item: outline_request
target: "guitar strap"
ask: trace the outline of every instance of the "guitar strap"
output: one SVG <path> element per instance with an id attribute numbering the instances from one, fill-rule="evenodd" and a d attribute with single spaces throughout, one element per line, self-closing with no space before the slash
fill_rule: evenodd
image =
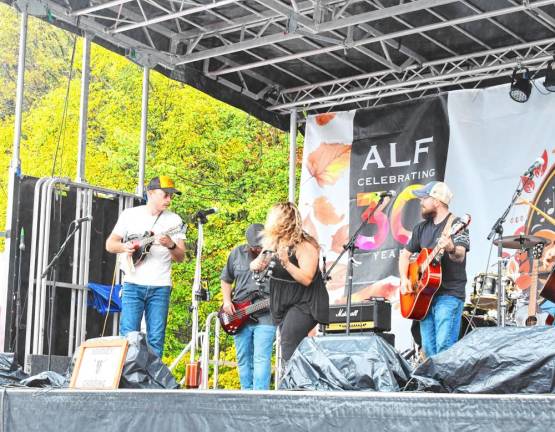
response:
<path id="1" fill-rule="evenodd" d="M 447 234 L 451 229 L 455 216 L 451 213 L 450 213 L 446 224 L 437 240 L 441 237 Z M 445 251 L 441 251 L 434 259 L 435 261 L 440 262 L 444 252 Z"/>
<path id="2" fill-rule="evenodd" d="M 440 236 L 440 237 L 446 235 L 451 229 L 455 216 L 451 213 L 450 213 L 446 224 Z"/>
<path id="3" fill-rule="evenodd" d="M 163 211 L 159 213 L 154 222 L 150 230 L 151 231 L 152 231 L 155 225 L 161 216 L 161 215 L 163 212 Z"/>

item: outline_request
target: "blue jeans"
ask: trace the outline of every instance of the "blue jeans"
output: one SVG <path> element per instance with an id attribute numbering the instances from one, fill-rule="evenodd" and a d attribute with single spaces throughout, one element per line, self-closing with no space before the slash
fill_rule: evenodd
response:
<path id="1" fill-rule="evenodd" d="M 147 342 L 161 359 L 163 352 L 166 326 L 171 290 L 171 286 L 146 286 L 129 283 L 124 283 L 122 290 L 122 310 L 120 318 L 119 329 L 120 335 L 125 336 L 132 331 L 140 331 L 141 320 L 144 312 L 147 332 Z"/>
<path id="2" fill-rule="evenodd" d="M 241 389 L 246 390 L 265 390 L 269 389 L 271 376 L 271 359 L 273 343 L 275 338 L 276 327 L 272 325 L 249 323 L 244 326 L 234 337 L 241 385 Z"/>
<path id="3" fill-rule="evenodd" d="M 457 342 L 460 333 L 461 319 L 464 302 L 458 298 L 448 295 L 441 295 L 434 298 L 427 315 L 420 323 L 420 327 L 422 342 L 422 347 L 427 357 L 430 357 L 447 349 Z"/>

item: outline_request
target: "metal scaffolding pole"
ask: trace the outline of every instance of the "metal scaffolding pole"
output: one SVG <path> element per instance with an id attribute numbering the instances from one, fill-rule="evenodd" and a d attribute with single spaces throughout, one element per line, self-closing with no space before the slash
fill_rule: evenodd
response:
<path id="1" fill-rule="evenodd" d="M 78 142 L 78 156 L 76 182 L 85 182 L 85 170 L 86 152 L 87 136 L 88 114 L 89 87 L 90 73 L 90 61 L 91 41 L 93 36 L 89 33 L 85 33 L 83 48 L 83 58 L 81 88 L 80 113 Z"/>
<path id="2" fill-rule="evenodd" d="M 290 112 L 290 132 L 289 136 L 290 140 L 289 149 L 289 193 L 288 198 L 290 202 L 295 202 L 296 171 L 296 153 L 297 147 L 296 143 L 297 133 L 297 110 L 293 108 Z"/>
<path id="3" fill-rule="evenodd" d="M 141 121 L 140 152 L 139 155 L 139 175 L 136 193 L 142 197 L 144 191 L 145 175 L 146 152 L 148 123 L 148 108 L 149 86 L 149 74 L 150 68 L 144 65 L 143 70 L 142 104 Z"/>
<path id="4" fill-rule="evenodd" d="M 24 74 L 26 58 L 26 44 L 28 24 L 28 14 L 27 9 L 23 9 L 21 16 L 21 20 L 19 46 L 17 82 L 15 108 L 15 121 L 12 158 L 10 167 L 16 171 L 20 169 L 20 147 L 22 118 L 23 102 L 24 88 Z"/>
<path id="5" fill-rule="evenodd" d="M 11 231 L 15 228 L 13 219 L 16 177 L 20 175 L 21 171 L 20 148 L 23 104 L 24 84 L 24 76 L 26 56 L 26 44 L 28 24 L 28 13 L 26 4 L 23 5 L 21 16 L 18 62 L 17 82 L 15 108 L 15 115 L 14 134 L 12 154 L 8 175 L 8 195 L 5 230 L 5 241 L 4 256 L 7 260 L 11 255 Z M 5 271 L 5 279 L 0 281 L 0 304 L 7 305 L 9 278 L 9 272 Z M 0 312 L 0 345 L 7 349 L 6 345 L 10 342 L 5 340 L 6 318 L 6 311 Z"/>

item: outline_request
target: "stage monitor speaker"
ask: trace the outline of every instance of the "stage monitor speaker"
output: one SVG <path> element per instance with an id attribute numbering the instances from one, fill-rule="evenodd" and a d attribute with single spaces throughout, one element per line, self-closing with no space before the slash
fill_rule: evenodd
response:
<path id="1" fill-rule="evenodd" d="M 322 337 L 306 337 L 297 348 L 293 355 L 287 363 L 286 369 L 280 384 L 280 389 L 317 390 L 357 390 L 398 391 L 408 382 L 411 372 L 411 368 L 407 361 L 398 354 L 391 344 L 391 338 L 378 333 L 370 333 L 363 335 L 330 335 Z"/>

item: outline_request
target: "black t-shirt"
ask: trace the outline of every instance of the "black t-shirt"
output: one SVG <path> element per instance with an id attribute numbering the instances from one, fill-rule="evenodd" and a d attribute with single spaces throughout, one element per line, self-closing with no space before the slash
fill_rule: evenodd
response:
<path id="1" fill-rule="evenodd" d="M 442 277 L 442 282 L 436 295 L 449 295 L 465 300 L 465 288 L 467 279 L 466 272 L 466 254 L 463 262 L 456 262 L 451 260 L 446 252 L 441 259 Z M 436 226 L 432 220 L 425 220 L 414 227 L 411 238 L 405 249 L 412 253 L 418 252 L 424 248 L 435 248 L 438 239 L 441 235 L 449 217 L 448 216 L 440 223 Z M 468 253 L 470 248 L 468 228 L 466 228 L 451 238 L 456 246 L 463 246 Z M 453 223 L 459 221 L 456 217 Z"/>
<path id="2" fill-rule="evenodd" d="M 278 260 L 274 258 L 275 265 L 273 275 L 270 279 L 271 309 L 275 324 L 278 324 L 282 322 L 290 308 L 295 306 L 307 314 L 312 316 L 315 321 L 324 324 L 329 322 L 329 298 L 321 272 L 318 267 L 313 279 L 309 286 L 304 286 L 297 282 Z M 298 259 L 294 253 L 290 258 L 292 264 L 298 267 Z"/>

